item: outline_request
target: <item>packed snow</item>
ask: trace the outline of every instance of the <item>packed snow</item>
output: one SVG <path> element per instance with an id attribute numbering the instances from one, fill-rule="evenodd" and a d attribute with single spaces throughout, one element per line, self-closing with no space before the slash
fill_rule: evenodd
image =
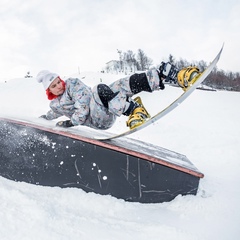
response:
<path id="1" fill-rule="evenodd" d="M 95 239 L 134 240 L 151 240 L 155 239 L 174 240 L 209 240 L 216 239 L 221 240 L 240 239 L 240 189 L 238 185 L 240 181 L 240 109 L 239 105 L 240 99 L 240 92 L 210 91 L 197 90 L 172 112 L 154 124 L 130 136 L 131 137 L 169 149 L 187 156 L 190 160 L 205 176 L 200 182 L 199 190 L 197 195 L 179 196 L 170 202 L 155 204 L 148 204 L 132 203 L 109 196 L 104 196 L 93 193 L 87 193 L 79 189 L 70 188 L 62 189 L 58 187 L 43 187 L 20 182 L 16 182 L 0 177 L 0 240 L 7 240 L 15 239 L 24 240 L 67 240 L 74 239 L 91 240 Z M 0 116 L 27 119 L 38 122 L 38 116 L 48 112 L 48 102 L 42 86 L 33 78 L 26 78 L 0 82 Z M 152 115 L 164 108 L 177 96 L 183 93 L 181 89 L 167 85 L 165 90 L 152 93 L 140 93 L 145 106 Z M 122 76 L 100 73 L 84 73 L 71 75 L 82 79 L 87 85 L 92 86 L 101 82 L 109 83 Z M 110 131 L 114 133 L 126 130 L 126 117 L 121 116 Z"/>

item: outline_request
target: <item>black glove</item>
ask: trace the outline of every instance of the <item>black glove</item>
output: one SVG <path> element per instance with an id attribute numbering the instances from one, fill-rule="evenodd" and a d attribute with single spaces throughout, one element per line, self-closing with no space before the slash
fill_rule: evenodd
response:
<path id="1" fill-rule="evenodd" d="M 72 127 L 74 126 L 70 120 L 65 120 L 67 121 L 61 121 L 56 124 L 56 126 L 65 128 Z"/>
<path id="2" fill-rule="evenodd" d="M 165 86 L 162 79 L 160 77 L 159 86 L 161 90 L 164 90 L 165 88 Z"/>
<path id="3" fill-rule="evenodd" d="M 41 118 L 47 120 L 48 120 L 46 115 L 42 115 L 38 118 Z"/>

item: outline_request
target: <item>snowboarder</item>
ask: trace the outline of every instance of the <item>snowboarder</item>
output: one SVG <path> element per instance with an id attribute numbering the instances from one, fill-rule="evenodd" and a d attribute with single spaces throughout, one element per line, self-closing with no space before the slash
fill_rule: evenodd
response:
<path id="1" fill-rule="evenodd" d="M 159 68 L 153 68 L 145 72 L 125 77 L 118 80 L 109 85 L 99 84 L 92 89 L 86 85 L 78 78 L 68 78 L 65 82 L 60 78 L 58 74 L 45 70 L 40 71 L 37 76 L 37 81 L 43 85 L 49 100 L 51 100 L 50 105 L 51 110 L 48 111 L 46 115 L 42 115 L 41 117 L 48 120 L 52 120 L 62 116 L 68 117 L 71 120 L 61 121 L 56 124 L 57 126 L 66 128 L 79 125 L 84 125 L 92 128 L 105 130 L 110 128 L 114 123 L 117 117 L 123 115 L 129 116 L 127 123 L 127 126 L 131 129 L 145 122 L 150 116 L 149 114 L 143 105 L 139 97 L 135 100 L 130 97 L 142 91 L 152 92 L 159 89 L 163 90 L 164 86 L 163 79 L 176 79 L 177 72 L 176 68 L 169 63 L 162 63 Z"/>

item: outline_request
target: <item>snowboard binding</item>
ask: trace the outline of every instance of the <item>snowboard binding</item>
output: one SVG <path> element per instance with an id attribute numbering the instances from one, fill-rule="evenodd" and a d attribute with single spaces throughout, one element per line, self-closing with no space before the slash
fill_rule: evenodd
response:
<path id="1" fill-rule="evenodd" d="M 185 91 L 193 84 L 195 83 L 198 78 L 201 74 L 198 68 L 194 66 L 189 66 L 191 67 L 187 67 L 180 70 L 177 75 L 177 81 L 179 86 Z"/>
<path id="2" fill-rule="evenodd" d="M 137 106 L 129 116 L 129 118 L 127 122 L 126 123 L 128 128 L 133 129 L 143 124 L 148 119 L 151 117 L 149 113 L 147 111 L 142 102 L 140 97 L 136 97 L 134 100 L 137 104 Z"/>

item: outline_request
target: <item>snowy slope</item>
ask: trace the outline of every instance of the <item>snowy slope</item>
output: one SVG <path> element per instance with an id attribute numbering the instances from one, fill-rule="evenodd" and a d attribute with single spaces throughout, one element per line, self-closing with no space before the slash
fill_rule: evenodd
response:
<path id="1" fill-rule="evenodd" d="M 20 239 L 22 240 L 35 239 L 63 240 L 68 239 L 113 239 L 118 240 L 139 239 L 172 239 L 185 240 L 202 239 L 216 239 L 221 240 L 236 239 L 240 237 L 239 225 L 240 221 L 240 189 L 238 185 L 240 181 L 240 124 L 240 109 L 238 105 L 240 101 L 240 93 L 219 91 L 215 92 L 196 90 L 191 96 L 174 111 L 153 125 L 131 136 L 131 137 L 152 143 L 186 155 L 205 176 L 200 182 L 199 193 L 195 196 L 178 196 L 173 202 L 158 204 L 146 204 L 130 203 L 107 196 L 103 196 L 91 193 L 86 193 L 79 189 L 65 189 L 36 186 L 24 183 L 17 183 L 0 177 L 0 240 Z M 18 117 L 38 121 L 37 117 L 47 111 L 49 102 L 46 98 L 41 84 L 36 83 L 35 79 L 16 79 L 0 84 L 0 115 Z M 173 98 L 181 93 L 181 89 L 167 86 L 165 91 L 141 94 L 144 104 L 152 115 L 167 105 Z M 84 77 L 84 82 L 92 86 L 100 82 L 111 82 L 121 76 L 96 73 L 83 73 L 80 78 Z M 118 123 L 109 131 L 116 132 L 125 130 L 126 117 L 120 117 Z"/>

